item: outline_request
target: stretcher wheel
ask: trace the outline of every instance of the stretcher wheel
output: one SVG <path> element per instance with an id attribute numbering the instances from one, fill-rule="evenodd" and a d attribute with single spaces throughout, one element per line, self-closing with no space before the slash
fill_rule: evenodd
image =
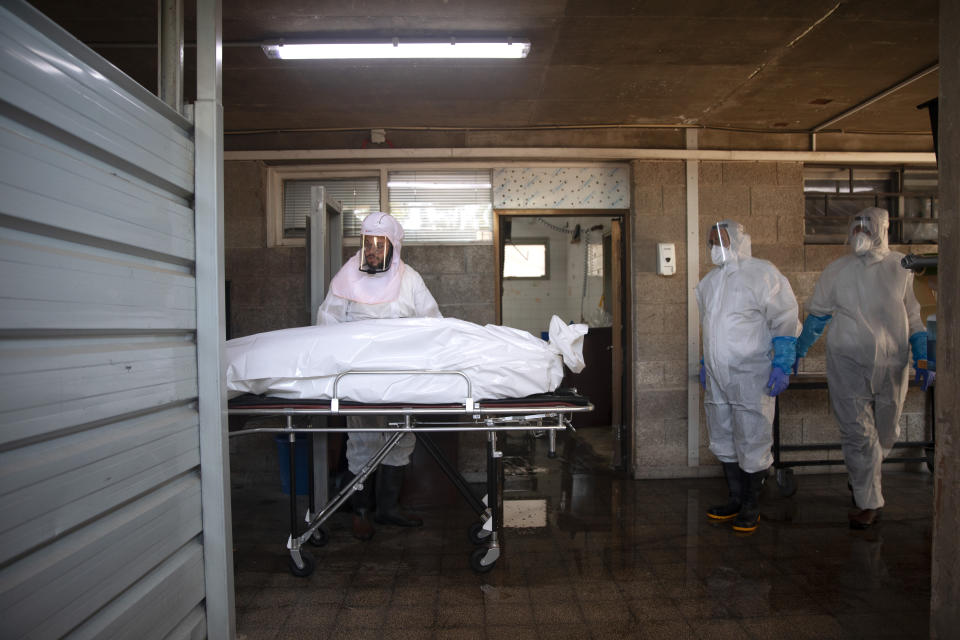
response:
<path id="1" fill-rule="evenodd" d="M 473 570 L 478 573 L 485 573 L 491 571 L 495 565 L 495 561 L 485 565 L 483 562 L 489 550 L 488 547 L 479 547 L 474 549 L 470 557 L 470 565 Z"/>
<path id="2" fill-rule="evenodd" d="M 304 566 L 299 568 L 291 555 L 288 559 L 288 565 L 292 574 L 298 577 L 306 577 L 312 574 L 315 568 L 315 561 L 310 553 L 301 548 L 299 552 Z"/>
<path id="3" fill-rule="evenodd" d="M 789 497 L 795 494 L 797 489 L 797 481 L 793 469 L 786 468 L 776 469 L 776 479 L 780 493 L 784 497 Z"/>
<path id="4" fill-rule="evenodd" d="M 319 547 L 325 546 L 329 540 L 329 534 L 323 527 L 319 527 L 313 531 L 308 541 L 314 546 Z"/>
<path id="5" fill-rule="evenodd" d="M 468 528 L 468 537 L 470 542 L 475 545 L 484 544 L 491 534 L 491 532 L 483 528 L 484 522 L 475 522 Z"/>

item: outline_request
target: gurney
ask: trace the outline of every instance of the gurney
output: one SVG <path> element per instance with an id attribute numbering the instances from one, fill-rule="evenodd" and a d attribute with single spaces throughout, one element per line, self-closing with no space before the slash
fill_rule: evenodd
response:
<path id="1" fill-rule="evenodd" d="M 405 434 L 412 432 L 479 518 L 468 530 L 468 537 L 476 546 L 470 555 L 469 564 L 477 573 L 491 571 L 501 554 L 503 515 L 502 491 L 503 479 L 502 453 L 498 443 L 498 433 L 542 431 L 548 433 L 550 457 L 555 456 L 557 433 L 571 428 L 571 414 L 592 411 L 594 405 L 574 391 L 561 390 L 522 397 L 474 401 L 472 381 L 462 371 L 414 370 L 350 370 L 337 375 L 334 381 L 332 397 L 328 399 L 292 399 L 246 394 L 230 399 L 228 409 L 230 415 L 285 416 L 285 427 L 241 429 L 230 433 L 231 437 L 261 433 L 285 433 L 289 441 L 290 530 L 287 545 L 290 571 L 297 576 L 308 576 L 315 570 L 315 561 L 304 546 L 308 543 L 318 546 L 326 544 L 329 535 L 322 526 L 355 492 L 361 490 L 370 475 Z M 298 416 L 334 416 L 339 415 L 397 416 L 402 419 L 382 427 L 366 429 L 391 434 L 382 448 L 367 461 L 360 472 L 325 503 L 318 506 L 311 482 L 309 505 L 301 528 L 297 504 L 295 452 L 297 433 L 320 434 L 366 430 L 356 428 L 324 426 L 294 427 L 294 418 Z M 465 391 L 462 402 L 429 404 L 396 402 L 386 403 L 364 403 L 341 399 L 339 388 L 343 378 L 363 376 L 398 376 L 453 376 L 463 380 Z M 465 432 L 481 431 L 486 433 L 486 493 L 482 498 L 477 496 L 457 469 L 452 466 L 429 435 L 438 432 Z M 459 417 L 460 421 L 439 420 L 444 417 Z"/>
<path id="2" fill-rule="evenodd" d="M 795 468 L 807 466 L 818 466 L 839 465 L 844 463 L 843 458 L 816 457 L 815 452 L 842 451 L 841 442 L 822 443 L 784 444 L 780 416 L 781 395 L 777 395 L 772 426 L 773 443 L 772 448 L 774 474 L 780 494 L 788 498 L 796 493 L 799 482 L 794 473 Z M 934 386 L 930 386 L 925 392 L 927 399 L 924 419 L 930 430 L 930 439 L 919 441 L 900 440 L 893 444 L 892 449 L 922 449 L 924 453 L 923 457 L 906 456 L 884 457 L 882 464 L 893 463 L 924 462 L 930 472 L 934 471 L 935 448 L 936 442 L 935 397 Z M 786 393 L 801 390 L 828 390 L 828 383 L 825 374 L 802 373 L 793 377 Z M 784 460 L 783 452 L 802 452 L 805 457 Z M 914 389 L 921 385 L 912 379 L 909 386 Z"/>

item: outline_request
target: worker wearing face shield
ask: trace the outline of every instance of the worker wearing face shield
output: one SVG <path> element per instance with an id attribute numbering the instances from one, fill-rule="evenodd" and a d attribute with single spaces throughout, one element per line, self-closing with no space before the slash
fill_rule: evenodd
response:
<path id="1" fill-rule="evenodd" d="M 403 229 L 399 222 L 387 213 L 373 212 L 366 217 L 361 225 L 362 245 L 356 255 L 345 263 L 331 281 L 329 293 L 318 310 L 316 324 L 321 325 L 371 319 L 415 317 L 442 317 L 437 304 L 420 275 L 401 259 Z M 404 472 L 415 446 L 415 435 L 409 434 L 404 436 L 380 464 L 376 473 L 376 522 L 401 526 L 421 526 L 421 518 L 401 510 L 399 504 Z M 366 462 L 383 446 L 390 435 L 380 432 L 349 432 L 347 443 L 348 473 L 357 475 Z M 373 494 L 367 482 L 362 489 L 353 494 L 353 536 L 367 541 L 373 536 L 374 528 L 370 520 Z M 351 428 L 384 427 L 391 421 L 389 416 L 347 416 L 347 426 Z"/>
<path id="2" fill-rule="evenodd" d="M 724 220 L 711 226 L 708 242 L 712 261 L 716 265 L 697 286 L 696 293 L 702 323 L 704 356 L 701 363 L 700 381 L 705 390 L 705 407 L 711 450 L 721 462 L 728 489 L 728 503 L 708 508 L 707 516 L 716 520 L 733 520 L 733 529 L 743 532 L 754 531 L 760 518 L 759 497 L 763 481 L 772 462 L 772 425 L 775 409 L 775 396 L 787 388 L 795 356 L 795 342 L 799 328 L 797 303 L 789 282 L 771 262 L 751 257 L 750 237 L 739 223 Z"/>
<path id="3" fill-rule="evenodd" d="M 927 338 L 920 316 L 920 307 L 913 292 L 913 273 L 901 267 L 902 254 L 889 250 L 887 242 L 889 215 L 886 210 L 870 207 L 856 214 L 850 221 L 848 239 L 851 252 L 828 265 L 819 278 L 813 296 L 806 306 L 807 315 L 797 347 L 797 357 L 804 357 L 830 322 L 830 330 L 827 339 L 827 374 L 831 408 L 839 425 L 842 449 L 856 508 L 849 513 L 849 525 L 855 529 L 868 528 L 875 523 L 884 504 L 881 489 L 881 463 L 899 437 L 899 421 L 907 390 L 911 350 L 914 368 L 926 355 Z"/>

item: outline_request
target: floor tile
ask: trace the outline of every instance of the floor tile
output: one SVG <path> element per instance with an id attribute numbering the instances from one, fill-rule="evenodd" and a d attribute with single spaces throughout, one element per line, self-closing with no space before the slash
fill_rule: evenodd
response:
<path id="1" fill-rule="evenodd" d="M 586 443 L 574 446 L 572 457 L 547 458 L 539 440 L 532 449 L 537 482 L 514 483 L 510 496 L 548 501 L 548 525 L 542 529 L 502 531 L 501 557 L 488 573 L 476 574 L 467 565 L 474 548 L 464 532 L 477 517 L 465 506 L 421 510 L 427 524 L 415 530 L 381 526 L 371 542 L 358 542 L 350 536 L 350 513 L 338 512 L 328 521 L 328 545 L 307 548 L 316 560 L 315 573 L 303 578 L 290 575 L 285 551 L 287 500 L 273 487 L 248 488 L 233 493 L 236 629 L 243 640 L 336 639 L 472 640 L 686 638 L 732 639 L 927 638 L 929 633 L 930 557 L 932 486 L 928 473 L 884 473 L 884 492 L 889 506 L 880 525 L 866 532 L 850 532 L 845 521 L 850 499 L 843 476 L 802 474 L 796 495 L 786 499 L 768 487 L 763 497 L 763 518 L 755 535 L 738 536 L 726 525 L 709 522 L 703 513 L 707 505 L 724 497 L 718 478 L 634 481 L 615 474 L 591 457 Z M 575 476 L 578 486 L 590 486 L 592 499 L 576 509 L 558 498 Z"/>

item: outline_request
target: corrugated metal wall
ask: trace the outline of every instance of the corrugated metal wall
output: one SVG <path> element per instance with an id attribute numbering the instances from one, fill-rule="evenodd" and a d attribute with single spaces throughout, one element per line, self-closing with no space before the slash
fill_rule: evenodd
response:
<path id="1" fill-rule="evenodd" d="M 197 383 L 193 210 L 194 152 L 191 124 L 51 24 L 6 1 L 0 8 L 0 638 L 108 637 L 129 638 L 202 637 L 205 632 Z"/>

